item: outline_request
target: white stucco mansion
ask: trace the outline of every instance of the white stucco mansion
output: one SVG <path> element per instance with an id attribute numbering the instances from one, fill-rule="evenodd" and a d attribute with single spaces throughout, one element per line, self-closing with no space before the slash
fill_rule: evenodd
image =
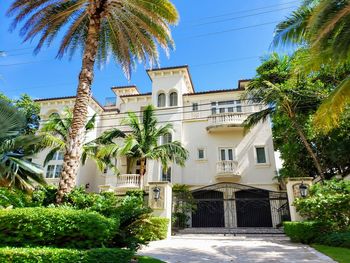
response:
<path id="1" fill-rule="evenodd" d="M 179 140 L 189 152 L 189 157 L 184 168 L 172 163 L 167 173 L 163 173 L 160 163 L 153 161 L 147 161 L 146 173 L 143 184 L 147 190 L 147 182 L 164 181 L 190 185 L 193 189 L 221 183 L 233 183 L 273 191 L 279 191 L 278 184 L 274 179 L 276 172 L 271 126 L 269 122 L 261 123 L 245 134 L 242 123 L 251 113 L 262 109 L 262 105 L 240 98 L 249 80 L 240 80 L 236 88 L 223 90 L 213 90 L 196 92 L 187 66 L 173 67 L 147 70 L 152 84 L 151 92 L 141 94 L 136 86 L 111 87 L 115 96 L 113 100 L 109 99 L 105 106 L 101 106 L 95 99 L 91 99 L 89 106 L 89 115 L 97 114 L 95 129 L 87 135 L 87 140 L 94 139 L 105 130 L 115 127 L 125 131 L 126 127 L 120 125 L 121 119 L 125 117 L 127 111 L 135 111 L 139 116 L 146 105 L 153 104 L 156 108 L 156 115 L 160 124 L 172 122 L 175 132 L 163 140 Z M 139 163 L 134 167 L 132 174 L 126 174 L 127 163 L 125 158 L 121 158 L 116 161 L 121 174 L 117 176 L 110 171 L 100 172 L 92 161 L 81 167 L 77 180 L 78 185 L 89 185 L 89 190 L 96 191 L 109 189 L 121 193 L 127 189 L 140 188 L 139 169 Z M 41 119 L 46 120 L 51 114 L 55 112 L 60 114 L 65 107 L 73 107 L 75 96 L 70 97 L 48 98 L 36 100 L 41 106 Z M 62 154 L 57 154 L 45 169 L 45 176 L 48 182 L 57 184 L 62 165 Z M 44 152 L 35 159 L 37 163 L 42 164 L 46 153 Z"/>

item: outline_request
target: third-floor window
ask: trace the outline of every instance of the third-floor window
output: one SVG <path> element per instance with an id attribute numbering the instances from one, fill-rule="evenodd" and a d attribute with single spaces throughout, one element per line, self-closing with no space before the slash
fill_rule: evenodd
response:
<path id="1" fill-rule="evenodd" d="M 177 92 L 171 92 L 169 96 L 170 100 L 170 102 L 169 106 L 177 106 L 178 104 L 178 96 Z"/>
<path id="2" fill-rule="evenodd" d="M 227 101 L 220 101 L 212 102 L 211 105 L 211 112 L 213 115 L 216 114 L 234 112 L 242 112 L 242 109 L 241 100 L 229 100 Z"/>

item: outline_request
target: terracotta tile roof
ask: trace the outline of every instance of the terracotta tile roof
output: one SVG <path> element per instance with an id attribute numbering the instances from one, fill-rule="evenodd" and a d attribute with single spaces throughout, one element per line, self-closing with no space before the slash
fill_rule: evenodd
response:
<path id="1" fill-rule="evenodd" d="M 136 85 L 127 85 L 123 86 L 115 86 L 111 87 L 112 91 L 114 89 L 121 89 L 130 88 L 134 88 L 138 90 Z"/>
<path id="2" fill-rule="evenodd" d="M 135 94 L 125 95 L 121 95 L 120 98 L 127 97 L 132 97 L 143 96 L 147 96 L 152 95 L 152 92 L 146 92 L 148 93 Z"/>

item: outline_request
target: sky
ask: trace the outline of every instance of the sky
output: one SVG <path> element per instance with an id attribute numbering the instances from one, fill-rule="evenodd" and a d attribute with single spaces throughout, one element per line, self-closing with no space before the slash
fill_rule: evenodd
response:
<path id="1" fill-rule="evenodd" d="M 169 57 L 160 49 L 160 66 L 164 67 L 184 65 L 188 65 L 196 91 L 236 88 L 238 80 L 252 78 L 261 58 L 272 52 L 271 43 L 275 26 L 298 6 L 299 1 L 287 0 L 193 0 L 189 1 L 181 0 L 173 0 L 180 16 L 179 24 L 171 28 L 176 47 L 170 53 Z M 0 4 L 0 51 L 5 51 L 5 56 L 0 56 L 0 91 L 12 98 L 16 98 L 25 92 L 34 98 L 44 98 L 75 95 L 81 63 L 81 57 L 78 51 L 71 61 L 67 57 L 60 60 L 55 59 L 60 41 L 58 37 L 48 48 L 44 48 L 36 57 L 32 52 L 36 43 L 36 38 L 30 43 L 23 43 L 23 39 L 19 35 L 19 28 L 10 33 L 9 29 L 12 19 L 6 16 L 6 12 L 12 0 L 3 0 Z M 145 71 L 150 66 L 146 64 L 138 64 L 130 79 L 126 78 L 118 64 L 112 60 L 101 69 L 96 68 L 94 82 L 92 88 L 93 96 L 103 105 L 106 98 L 114 95 L 110 89 L 113 86 L 119 86 L 135 84 L 141 92 L 151 92 L 151 83 Z"/>

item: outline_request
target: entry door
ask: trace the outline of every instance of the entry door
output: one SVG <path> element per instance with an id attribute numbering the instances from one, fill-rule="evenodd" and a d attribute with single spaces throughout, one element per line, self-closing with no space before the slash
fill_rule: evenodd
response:
<path id="1" fill-rule="evenodd" d="M 269 192 L 262 190 L 242 190 L 235 193 L 236 202 L 237 224 L 238 227 L 272 227 L 272 222 L 271 209 L 269 197 Z"/>

